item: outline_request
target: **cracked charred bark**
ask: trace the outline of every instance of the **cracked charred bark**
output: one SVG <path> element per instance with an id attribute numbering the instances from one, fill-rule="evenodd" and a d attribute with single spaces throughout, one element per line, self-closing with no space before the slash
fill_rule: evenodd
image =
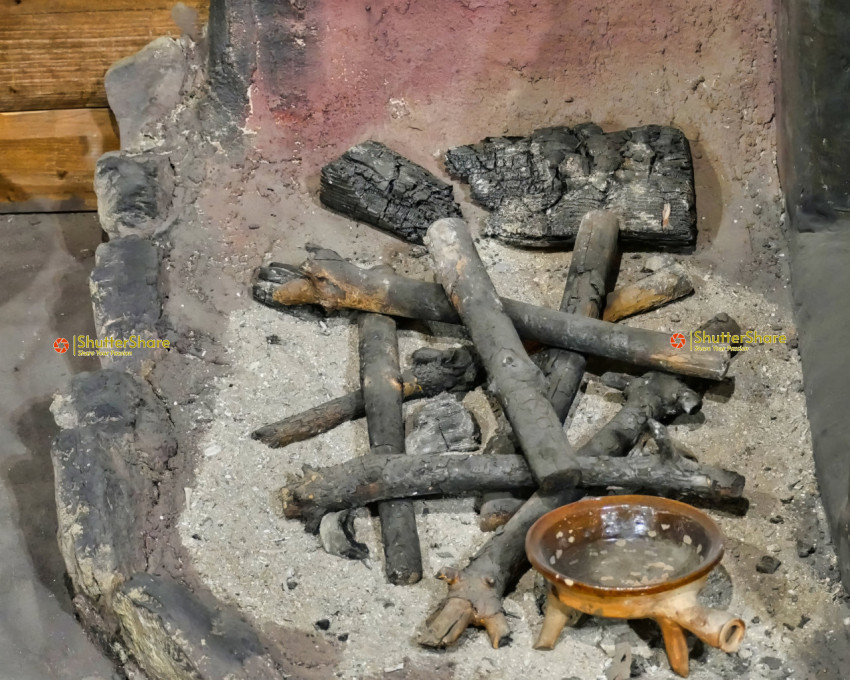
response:
<path id="1" fill-rule="evenodd" d="M 571 128 L 561 126 L 536 130 L 528 137 L 490 137 L 479 143 L 449 150 L 446 155 L 446 168 L 450 175 L 469 183 L 472 200 L 490 211 L 486 233 L 512 245 L 531 247 L 561 247 L 573 244 L 583 215 L 593 209 L 613 210 L 621 219 L 621 240 L 625 245 L 690 251 L 697 240 L 692 158 L 688 142 L 681 130 L 665 126 L 649 125 L 607 133 L 591 122 Z"/>
<path id="2" fill-rule="evenodd" d="M 352 147 L 339 158 L 322 168 L 319 197 L 322 204 L 340 213 L 392 233 L 408 242 L 421 244 L 425 232 L 430 224 L 440 218 L 461 216 L 460 207 L 454 202 L 452 186 L 440 180 L 423 168 L 381 144 L 370 140 Z"/>

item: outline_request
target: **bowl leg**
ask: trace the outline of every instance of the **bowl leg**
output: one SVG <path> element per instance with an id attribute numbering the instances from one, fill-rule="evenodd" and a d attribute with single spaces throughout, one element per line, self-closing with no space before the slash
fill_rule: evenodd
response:
<path id="1" fill-rule="evenodd" d="M 684 630 L 677 623 L 670 619 L 663 617 L 656 618 L 656 620 L 660 626 L 669 662 L 672 670 L 682 677 L 688 677 L 689 673 L 689 663 L 687 642 Z"/>
<path id="2" fill-rule="evenodd" d="M 577 622 L 581 615 L 581 612 L 566 605 L 559 599 L 553 587 L 549 586 L 547 590 L 547 597 L 546 608 L 542 628 L 534 645 L 535 649 L 547 650 L 553 649 L 563 628 L 567 625 L 572 625 Z"/>

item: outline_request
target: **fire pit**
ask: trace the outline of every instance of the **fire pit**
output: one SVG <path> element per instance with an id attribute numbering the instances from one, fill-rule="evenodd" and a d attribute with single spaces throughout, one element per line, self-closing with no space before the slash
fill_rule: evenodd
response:
<path id="1" fill-rule="evenodd" d="M 833 556 L 826 542 L 813 474 L 780 223 L 781 199 L 773 161 L 773 29 L 768 5 L 699 2 L 684 10 L 648 3 L 558 3 L 497 3 L 212 2 L 207 42 L 161 41 L 109 72 L 109 98 L 134 102 L 143 88 L 158 107 L 120 109 L 123 151 L 103 158 L 97 174 L 101 221 L 111 240 L 100 248 L 92 286 L 98 333 L 168 339 L 170 346 L 104 359 L 104 371 L 77 378 L 53 406 L 62 431 L 54 449 L 61 542 L 82 620 L 131 675 L 142 670 L 149 677 L 458 678 L 566 675 L 592 678 L 606 671 L 618 642 L 629 645 L 635 671 L 656 678 L 673 677 L 656 632 L 613 622 L 575 628 L 549 653 L 532 650 L 542 622 L 533 574 L 524 565 L 505 561 L 493 610 L 457 608 L 444 599 L 470 576 L 463 569 L 495 539 L 478 528 L 500 524 L 563 463 L 555 447 L 527 461 L 481 376 L 454 393 L 404 405 L 407 433 L 396 418 L 379 443 L 363 386 L 379 358 L 402 387 L 422 385 L 422 365 L 460 366 L 464 354 L 487 354 L 444 314 L 465 316 L 443 292 L 448 271 L 424 247 L 323 207 L 319 193 L 331 180 L 321 170 L 371 140 L 428 173 L 463 217 L 483 266 L 509 313 L 531 308 L 558 315 L 571 266 L 585 274 L 580 313 L 608 316 L 580 322 L 615 360 L 648 345 L 611 338 L 658 338 L 637 370 L 589 361 L 572 384 L 581 391 L 575 407 L 555 389 L 551 407 L 568 419 L 563 439 L 576 451 L 560 480 L 617 485 L 673 467 L 691 490 L 701 470 L 734 471 L 747 478 L 748 512 L 706 493 L 727 540 L 728 554 L 701 596 L 704 605 L 739 612 L 749 629 L 739 652 L 728 655 L 694 644 L 692 677 L 780 676 L 831 662 L 817 647 L 842 620 Z M 574 246 L 582 219 L 557 233 L 545 212 L 565 194 L 550 181 L 523 207 L 510 195 L 494 207 L 483 202 L 481 174 L 449 172 L 445 152 L 463 148 L 490 154 L 487 139 L 509 140 L 504 150 L 550 148 L 552 128 L 578 128 L 598 139 L 655 124 L 680 130 L 691 150 L 695 193 L 691 201 L 652 204 L 653 226 L 669 240 L 662 255 L 633 239 L 622 247 L 615 298 L 589 300 L 598 282 Z M 380 518 L 356 507 L 397 500 L 374 470 L 404 469 L 407 483 L 435 481 L 434 456 L 448 456 L 467 476 L 462 498 L 416 498 L 406 506 L 419 535 L 421 570 L 399 571 L 390 584 Z M 405 304 L 420 305 L 412 320 L 393 310 L 394 330 L 383 322 L 378 350 L 364 348 L 358 312 L 320 309 L 334 285 L 308 289 L 341 268 L 356 276 L 399 278 Z M 729 363 L 721 352 L 688 352 L 691 361 L 734 379 L 671 389 L 657 363 L 680 355 L 675 344 L 710 320 L 765 335 L 785 335 L 787 343 L 755 343 Z M 634 414 L 652 398 L 657 416 L 619 446 L 629 457 L 592 461 L 596 451 L 612 451 L 595 437 L 620 413 Z M 423 623 L 438 609 L 490 627 L 487 632 L 430 626 L 437 645 L 458 643 L 448 654 L 420 646 Z M 317 409 L 323 416 L 282 441 L 279 426 Z M 280 288 L 325 295 L 292 307 L 274 296 Z M 465 453 L 409 452 L 445 437 Z M 676 302 L 633 316 L 660 287 Z M 364 480 L 370 495 L 332 493 L 344 481 Z M 488 481 L 477 517 L 468 480 Z M 706 489 L 742 490 L 734 474 Z M 565 156 L 564 172 L 582 172 L 582 158 Z M 311 475 L 332 483 L 309 499 Z M 420 315 L 440 291 L 436 317 Z M 518 236 L 516 226 L 528 218 L 535 231 Z M 593 354 L 586 346 L 558 347 L 566 353 Z M 621 335 L 598 334 L 618 320 Z M 516 532 L 509 549 L 522 548 L 524 533 Z M 441 429 L 449 412 L 457 430 Z M 400 433 L 409 454 L 398 456 Z"/>

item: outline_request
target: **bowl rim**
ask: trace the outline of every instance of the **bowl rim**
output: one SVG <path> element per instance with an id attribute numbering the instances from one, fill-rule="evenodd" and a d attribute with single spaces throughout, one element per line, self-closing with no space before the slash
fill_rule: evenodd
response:
<path id="1" fill-rule="evenodd" d="M 580 593 L 599 596 L 629 596 L 650 595 L 675 590 L 696 581 L 707 575 L 720 561 L 724 555 L 723 535 L 717 523 L 706 513 L 686 503 L 660 497 L 634 494 L 597 497 L 588 497 L 552 510 L 538 519 L 526 533 L 525 547 L 527 556 L 533 567 L 552 583 Z M 699 567 L 675 579 L 650 585 L 602 587 L 567 577 L 548 566 L 542 554 L 542 534 L 554 524 L 577 513 L 623 506 L 636 507 L 649 507 L 655 510 L 672 511 L 698 523 L 707 533 L 710 547 Z"/>

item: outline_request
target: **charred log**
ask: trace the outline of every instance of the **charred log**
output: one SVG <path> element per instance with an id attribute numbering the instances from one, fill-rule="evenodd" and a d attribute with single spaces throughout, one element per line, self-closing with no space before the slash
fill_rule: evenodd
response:
<path id="1" fill-rule="evenodd" d="M 582 219 L 568 271 L 565 288 L 560 307 L 561 311 L 598 318 L 604 303 L 605 296 L 615 280 L 619 256 L 618 244 L 619 222 L 616 216 L 609 212 L 592 211 Z M 583 355 L 556 348 L 544 350 L 547 357 L 535 360 L 543 369 L 548 381 L 547 398 L 552 405 L 560 422 L 564 422 L 579 391 L 586 368 L 586 360 Z M 483 530 L 492 530 L 507 522 L 521 504 L 511 503 L 501 499 L 484 496 L 479 523 Z"/>
<path id="2" fill-rule="evenodd" d="M 379 271 L 360 268 L 343 260 L 333 251 L 317 250 L 301 267 L 302 278 L 275 284 L 276 273 L 273 267 L 259 268 L 253 288 L 254 299 L 273 307 L 317 303 L 327 309 L 349 308 L 423 320 L 457 323 L 459 318 L 441 286 Z M 625 362 L 635 366 L 716 380 L 722 379 L 727 369 L 729 357 L 725 352 L 690 352 L 671 348 L 670 336 L 664 333 L 622 326 L 502 298 L 501 304 L 521 337 L 559 348 Z"/>
<path id="3" fill-rule="evenodd" d="M 393 318 L 377 314 L 365 313 L 360 315 L 358 322 L 361 385 L 371 452 L 380 455 L 398 456 L 405 453 L 405 437 L 402 407 L 403 387 L 399 365 L 397 329 Z M 385 561 L 385 572 L 389 581 L 395 585 L 414 584 L 422 578 L 421 552 L 412 501 L 393 499 L 377 503 Z"/>
<path id="4" fill-rule="evenodd" d="M 467 226 L 461 219 L 448 218 L 436 222 L 428 229 L 425 242 L 435 262 L 437 275 L 469 333 L 487 372 L 490 388 L 502 405 L 533 475 L 543 487 L 552 486 L 574 487 L 579 480 L 571 447 L 557 415 L 545 395 L 546 384 L 541 372 L 529 358 L 511 320 L 504 312 L 502 304 L 479 256 Z"/>
<path id="5" fill-rule="evenodd" d="M 322 168 L 319 197 L 322 204 L 333 210 L 391 233 L 411 243 L 421 244 L 426 230 L 431 223 L 441 218 L 461 216 L 460 208 L 454 200 L 452 186 L 440 180 L 428 171 L 378 142 L 370 140 L 352 147 L 339 158 Z"/>
<path id="6" fill-rule="evenodd" d="M 617 245 L 619 229 L 618 219 L 611 213 L 593 211 L 585 216 L 579 229 L 560 307 L 563 312 L 598 318 L 607 292 L 613 283 L 617 268 L 619 253 Z M 549 349 L 544 371 L 549 381 L 548 397 L 561 421 L 565 420 L 581 384 L 586 365 L 586 359 L 580 354 L 559 349 Z"/>
<path id="7" fill-rule="evenodd" d="M 479 454 L 462 454 L 446 453 L 397 456 L 373 454 L 317 470 L 306 468 L 302 476 L 291 478 L 280 492 L 282 513 L 288 519 L 301 519 L 309 530 L 314 530 L 325 514 L 389 499 L 471 495 L 481 490 L 504 490 L 531 491 L 537 488 L 526 461 L 519 455 L 490 456 Z M 631 491 L 647 491 L 658 495 L 687 494 L 707 499 L 738 498 L 742 495 L 745 479 L 737 473 L 701 464 L 681 456 L 669 458 L 659 454 L 639 454 L 621 458 L 599 458 L 582 453 L 576 460 L 585 486 L 599 488 L 614 487 Z"/>
<path id="8" fill-rule="evenodd" d="M 602 318 L 607 321 L 614 321 L 655 309 L 687 295 L 693 292 L 693 284 L 685 269 L 680 265 L 674 263 L 629 285 L 617 288 L 608 295 Z"/>
<path id="9" fill-rule="evenodd" d="M 450 175 L 469 183 L 473 201 L 490 210 L 486 233 L 512 245 L 528 247 L 562 247 L 574 243 L 582 217 L 590 210 L 607 209 L 617 213 L 621 220 L 622 241 L 625 245 L 658 249 L 691 250 L 696 242 L 695 196 L 693 185 L 693 166 L 688 141 L 680 130 L 671 127 L 651 125 L 605 133 L 598 126 L 588 123 L 573 128 L 555 127 L 537 130 L 527 137 L 504 137 L 488 138 L 477 144 L 452 149 L 446 153 L 446 168 Z"/>

